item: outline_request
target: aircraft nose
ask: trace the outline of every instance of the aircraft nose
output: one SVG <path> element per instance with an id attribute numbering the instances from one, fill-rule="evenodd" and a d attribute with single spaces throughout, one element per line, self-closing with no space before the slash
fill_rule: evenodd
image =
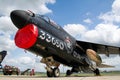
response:
<path id="1" fill-rule="evenodd" d="M 30 13 L 26 11 L 20 10 L 15 10 L 11 12 L 10 16 L 13 23 L 16 27 L 20 29 L 25 26 L 28 22 L 30 17 Z"/>

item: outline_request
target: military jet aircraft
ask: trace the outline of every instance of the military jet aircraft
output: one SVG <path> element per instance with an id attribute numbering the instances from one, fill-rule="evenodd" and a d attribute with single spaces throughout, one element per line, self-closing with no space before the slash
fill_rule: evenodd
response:
<path id="1" fill-rule="evenodd" d="M 15 41 L 16 46 L 17 46 L 20 48 L 27 50 L 31 52 L 42 57 L 41 62 L 46 64 L 47 76 L 50 77 L 58 77 L 60 76 L 60 72 L 59 68 L 60 64 L 66 65 L 67 66 L 72 67 L 72 69 L 66 71 L 66 75 L 69 76 L 73 73 L 75 72 L 79 72 L 81 71 L 86 72 L 90 71 L 94 72 L 95 75 L 100 75 L 100 73 L 98 67 L 113 67 L 108 65 L 102 64 L 102 60 L 100 56 L 97 54 L 106 54 L 108 57 L 110 53 L 112 54 L 116 53 L 120 54 L 120 47 L 117 47 L 101 44 L 82 41 L 79 41 L 77 40 L 64 30 L 62 27 L 51 20 L 46 16 L 42 15 L 36 14 L 30 11 L 19 10 L 15 10 L 11 12 L 10 16 L 13 23 L 18 29 L 14 39 Z M 93 64 L 94 61 L 97 64 Z"/>

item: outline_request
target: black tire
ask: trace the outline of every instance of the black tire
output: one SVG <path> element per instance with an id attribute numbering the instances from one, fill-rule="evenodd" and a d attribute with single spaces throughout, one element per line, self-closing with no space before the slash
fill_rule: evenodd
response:
<path id="1" fill-rule="evenodd" d="M 5 71 L 3 69 L 3 75 L 7 75 Z"/>
<path id="2" fill-rule="evenodd" d="M 54 67 L 53 72 L 54 77 L 59 77 L 60 76 L 60 72 L 59 68 L 55 68 Z"/>
<path id="3" fill-rule="evenodd" d="M 66 76 L 70 76 L 72 74 L 71 70 L 67 70 L 66 75 Z"/>
<path id="4" fill-rule="evenodd" d="M 16 72 L 16 75 L 19 75 L 19 72 Z"/>
<path id="5" fill-rule="evenodd" d="M 94 72 L 96 76 L 100 76 L 100 72 L 98 68 L 96 68 L 96 70 Z"/>
<path id="6" fill-rule="evenodd" d="M 4 75 L 8 75 L 4 72 L 3 73 Z"/>
<path id="7" fill-rule="evenodd" d="M 54 77 L 53 72 L 51 72 L 47 71 L 47 76 L 49 77 L 53 77 L 53 75 Z"/>
<path id="8" fill-rule="evenodd" d="M 9 75 L 12 75 L 12 72 L 10 72 Z"/>

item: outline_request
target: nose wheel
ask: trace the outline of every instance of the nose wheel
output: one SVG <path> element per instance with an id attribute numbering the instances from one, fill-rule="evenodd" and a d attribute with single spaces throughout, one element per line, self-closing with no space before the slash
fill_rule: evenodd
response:
<path id="1" fill-rule="evenodd" d="M 54 77 L 59 77 L 60 76 L 60 72 L 59 68 L 55 68 L 54 67 L 53 72 Z"/>
<path id="2" fill-rule="evenodd" d="M 60 76 L 60 72 L 59 68 L 56 68 L 52 69 L 51 67 L 51 71 L 47 71 L 47 76 L 50 77 L 59 77 Z"/>

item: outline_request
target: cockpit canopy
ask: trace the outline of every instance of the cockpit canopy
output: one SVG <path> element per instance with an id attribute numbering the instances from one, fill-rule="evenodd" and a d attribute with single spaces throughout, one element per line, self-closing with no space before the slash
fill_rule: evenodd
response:
<path id="1" fill-rule="evenodd" d="M 43 15 L 39 15 L 39 17 L 43 19 L 50 24 L 58 29 L 62 26 L 59 25 L 47 16 Z"/>

